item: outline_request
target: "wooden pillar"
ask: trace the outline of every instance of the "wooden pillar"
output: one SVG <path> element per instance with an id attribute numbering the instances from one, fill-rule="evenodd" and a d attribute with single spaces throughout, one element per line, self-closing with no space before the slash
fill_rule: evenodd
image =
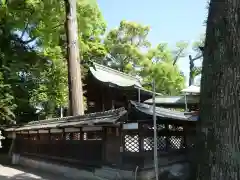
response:
<path id="1" fill-rule="evenodd" d="M 62 128 L 62 140 L 66 140 L 66 135 L 65 128 Z"/>
<path id="2" fill-rule="evenodd" d="M 26 131 L 28 132 L 28 137 L 27 142 L 29 143 L 23 145 L 28 147 L 26 147 L 28 153 L 29 151 L 29 146 L 31 149 L 31 145 L 28 145 L 31 143 L 31 139 L 30 130 Z"/>
<path id="3" fill-rule="evenodd" d="M 51 133 L 49 128 L 48 130 L 48 135 L 49 137 L 48 138 L 51 143 L 52 138 L 51 140 Z"/>
<path id="4" fill-rule="evenodd" d="M 102 127 L 102 140 L 103 144 L 102 149 L 102 159 L 103 163 L 106 163 L 107 161 L 106 156 L 106 152 L 107 140 L 106 136 L 107 138 L 107 132 L 106 127 Z"/>
<path id="5" fill-rule="evenodd" d="M 41 148 L 42 150 L 41 146 L 43 144 L 38 142 L 40 142 L 40 134 L 38 129 L 37 131 L 37 137 L 35 142 L 36 148 L 36 153 L 41 153 Z"/>
<path id="6" fill-rule="evenodd" d="M 188 127 L 185 123 L 183 126 L 183 147 L 188 148 L 187 145 L 187 136 L 191 135 L 190 134 L 188 130 Z"/>
<path id="7" fill-rule="evenodd" d="M 48 136 L 49 142 L 48 140 L 48 144 L 47 148 L 48 146 L 47 150 L 47 154 L 45 154 L 49 156 L 50 155 L 51 157 L 52 153 L 52 147 L 53 149 L 52 144 L 52 140 L 51 133 L 51 129 L 48 129 L 48 133 L 49 137 Z"/>
<path id="8" fill-rule="evenodd" d="M 167 123 L 165 123 L 166 135 L 166 148 L 165 146 L 167 152 L 168 150 L 169 152 L 170 142 L 170 137 L 169 124 Z"/>
<path id="9" fill-rule="evenodd" d="M 139 124 L 138 129 L 138 134 L 139 148 L 139 153 L 143 152 L 144 150 L 144 144 L 143 139 L 144 139 L 142 130 L 143 128 L 142 129 L 142 124 Z"/>
<path id="10" fill-rule="evenodd" d="M 40 134 L 38 129 L 37 132 L 37 140 L 40 140 Z"/>
<path id="11" fill-rule="evenodd" d="M 120 161 L 119 159 L 120 162 L 119 163 L 122 168 L 123 164 L 123 158 L 124 144 L 123 129 L 122 130 L 123 126 L 122 123 L 119 128 L 119 132 L 120 144 L 120 150 L 119 148 L 120 154 Z"/>
<path id="12" fill-rule="evenodd" d="M 105 111 L 105 94 L 104 90 L 105 90 L 103 85 L 101 85 L 101 101 L 102 107 L 102 111 Z"/>
<path id="13" fill-rule="evenodd" d="M 112 105 L 111 109 L 115 109 L 115 90 L 112 86 L 111 91 L 111 98 L 112 100 L 111 105 Z"/>
<path id="14" fill-rule="evenodd" d="M 80 139 L 82 142 L 84 134 L 82 130 L 82 128 L 81 126 L 79 130 L 80 134 Z"/>

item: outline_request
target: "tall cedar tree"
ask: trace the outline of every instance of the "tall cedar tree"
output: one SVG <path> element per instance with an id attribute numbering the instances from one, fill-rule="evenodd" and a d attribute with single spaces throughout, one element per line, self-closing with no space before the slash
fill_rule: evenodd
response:
<path id="1" fill-rule="evenodd" d="M 205 44 L 203 65 L 201 87 L 201 100 L 200 104 L 201 109 L 200 116 L 200 129 L 198 138 L 199 142 L 197 145 L 199 159 L 198 166 L 197 180 L 235 180 L 240 179 L 240 171 L 239 156 L 240 148 L 239 144 L 240 128 L 239 122 L 240 116 L 240 42 L 240 0 L 211 0 L 209 7 L 209 12 L 207 21 L 206 40 Z"/>

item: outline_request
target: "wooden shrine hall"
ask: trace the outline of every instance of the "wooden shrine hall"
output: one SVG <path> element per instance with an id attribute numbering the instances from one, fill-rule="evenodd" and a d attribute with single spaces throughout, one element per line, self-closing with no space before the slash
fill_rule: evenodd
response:
<path id="1" fill-rule="evenodd" d="M 123 107 L 127 108 L 129 100 L 137 101 L 142 102 L 152 97 L 152 92 L 148 90 L 144 89 L 139 79 L 136 77 L 113 69 L 93 62 L 93 66 L 89 68 L 86 78 L 84 80 L 84 90 L 86 93 L 84 94 L 87 100 L 87 109 L 86 113 L 90 113 L 104 111 L 118 108 Z M 156 95 L 161 95 L 160 93 L 156 93 Z"/>
<path id="2" fill-rule="evenodd" d="M 138 78 L 128 75 L 104 66 L 94 63 L 94 67 L 90 67 L 84 82 L 85 95 L 87 99 L 87 108 L 86 115 L 78 116 L 73 116 L 44 120 L 30 122 L 24 125 L 5 129 L 5 133 L 8 139 L 12 139 L 12 145 L 13 153 L 25 157 L 33 159 L 39 158 L 47 161 L 74 166 L 94 169 L 104 167 L 109 167 L 120 170 L 134 171 L 138 167 L 141 173 L 153 168 L 153 107 L 143 102 L 152 97 L 152 92 L 144 89 L 141 84 Z M 191 158 L 190 153 L 195 143 L 195 127 L 197 119 L 195 115 L 189 112 L 187 113 L 156 107 L 158 141 L 157 146 L 160 167 L 168 166 L 169 163 L 174 164 L 174 162 L 189 162 Z"/>
<path id="3" fill-rule="evenodd" d="M 137 166 L 143 169 L 152 167 L 153 151 L 153 139 L 152 106 L 131 100 L 128 111 L 124 108 L 120 108 L 103 112 L 93 113 L 81 116 L 68 117 L 29 122 L 28 124 L 18 127 L 6 129 L 7 137 L 14 140 L 13 152 L 22 156 L 45 159 L 51 161 L 65 163 L 79 166 L 80 165 L 95 167 L 108 166 L 120 169 L 126 169 L 133 170 Z M 180 159 L 184 161 L 188 161 L 188 152 L 193 147 L 194 143 L 195 124 L 196 120 L 191 114 L 187 114 L 162 108 L 156 107 L 157 122 L 158 130 L 158 148 L 159 158 L 177 157 L 172 159 Z M 167 161 L 160 161 L 166 163 Z"/>

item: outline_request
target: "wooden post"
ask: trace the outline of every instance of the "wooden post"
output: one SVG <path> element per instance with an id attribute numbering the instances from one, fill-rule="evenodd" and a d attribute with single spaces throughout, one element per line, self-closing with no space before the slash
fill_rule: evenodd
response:
<path id="1" fill-rule="evenodd" d="M 105 86 L 101 85 L 101 99 L 102 107 L 102 111 L 105 111 L 105 96 L 104 87 Z"/>
<path id="2" fill-rule="evenodd" d="M 106 155 L 106 146 L 107 140 L 106 142 L 107 138 L 106 140 L 107 134 L 106 127 L 102 127 L 102 140 L 103 144 L 102 149 L 102 159 L 103 163 L 106 163 L 107 162 Z"/>
<path id="3" fill-rule="evenodd" d="M 66 134 L 64 126 L 62 129 L 62 139 L 60 140 L 66 140 Z"/>
<path id="4" fill-rule="evenodd" d="M 67 61 L 68 59 L 68 74 L 69 96 L 69 111 L 70 115 L 80 115 L 84 114 L 83 95 L 82 82 L 81 75 L 80 58 L 78 42 L 78 27 L 77 23 L 76 6 L 76 0 L 65 0 L 66 16 L 66 30 L 67 36 L 68 50 L 67 52 L 68 56 Z"/>
<path id="5" fill-rule="evenodd" d="M 170 137 L 169 124 L 167 123 L 165 123 L 166 135 L 166 151 L 168 152 L 169 151 L 170 141 Z"/>
<path id="6" fill-rule="evenodd" d="M 111 109 L 115 109 L 115 98 L 116 98 L 115 94 L 115 90 L 113 87 L 111 90 L 112 103 L 111 101 Z"/>
<path id="7" fill-rule="evenodd" d="M 144 139 L 143 132 L 142 124 L 139 123 L 138 131 L 138 135 L 139 147 L 139 153 L 141 154 L 144 150 L 144 141 L 143 143 Z"/>
<path id="8" fill-rule="evenodd" d="M 83 137 L 84 135 L 84 134 L 82 130 L 82 128 L 81 126 L 79 130 L 80 132 L 80 139 L 81 141 L 85 139 Z"/>

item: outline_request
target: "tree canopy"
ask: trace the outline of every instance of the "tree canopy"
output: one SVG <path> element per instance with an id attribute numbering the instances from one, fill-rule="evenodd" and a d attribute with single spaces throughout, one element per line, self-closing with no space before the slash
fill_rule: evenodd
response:
<path id="1" fill-rule="evenodd" d="M 0 8 L 0 81 L 0 88 L 1 92 L 0 99 L 0 117 L 1 121 L 11 118 L 15 114 L 17 122 L 22 122 L 37 119 L 40 113 L 44 117 L 50 117 L 55 116 L 58 108 L 67 106 L 68 101 L 67 80 L 66 51 L 65 14 L 65 8 L 64 1 L 50 0 L 12 0 L 10 1 L 2 1 Z M 148 40 L 148 35 L 151 27 L 134 22 L 124 20 L 120 22 L 119 27 L 106 32 L 107 25 L 101 12 L 97 4 L 96 0 L 79 0 L 77 5 L 78 29 L 79 34 L 80 54 L 81 58 L 86 61 L 95 61 L 123 72 L 141 76 L 145 83 L 149 84 L 152 78 L 155 78 L 157 91 L 167 95 L 174 95 L 178 94 L 185 84 L 185 78 L 183 74 L 180 70 L 177 63 L 179 59 L 186 56 L 188 44 L 182 41 L 176 43 L 176 48 L 172 49 L 165 43 L 161 42 L 154 48 Z M 143 68 L 138 70 L 138 66 Z M 147 84 L 145 88 L 150 88 Z"/>
<path id="2" fill-rule="evenodd" d="M 127 73 L 136 74 L 140 75 L 145 83 L 149 84 L 153 77 L 156 81 L 156 89 L 157 91 L 167 95 L 174 95 L 178 94 L 183 87 L 185 82 L 185 78 L 178 68 L 177 61 L 186 55 L 186 49 L 188 45 L 186 42 L 182 41 L 176 43 L 176 48 L 173 50 L 170 49 L 166 43 L 161 43 L 156 46 L 158 47 L 152 47 L 150 43 L 147 38 L 150 30 L 150 26 L 146 26 L 133 22 L 125 21 L 121 21 L 119 27 L 110 31 L 106 36 L 104 40 L 104 44 L 106 48 L 107 52 L 112 58 L 104 62 L 105 64 L 109 64 L 111 67 L 123 72 Z M 138 67 L 142 69 L 140 72 L 137 71 Z M 152 88 L 147 85 L 146 88 Z"/>
<path id="3" fill-rule="evenodd" d="M 5 109 L 11 110 L 16 116 L 17 120 L 22 122 L 32 120 L 37 118 L 36 111 L 39 110 L 43 114 L 48 116 L 54 115 L 57 107 L 66 106 L 68 97 L 67 92 L 67 70 L 65 56 L 66 58 L 66 37 L 64 28 L 65 16 L 65 12 L 64 1 L 48 0 L 38 1 L 13 0 L 9 1 L 2 1 L 0 9 L 0 53 L 1 85 L 9 89 L 9 98 L 5 98 L 6 95 L 0 97 L 1 101 L 1 107 L 1 117 L 5 118 Z M 79 39 L 80 40 L 82 56 L 86 59 L 90 59 L 94 56 L 104 56 L 105 54 L 101 52 L 102 48 L 104 52 L 104 46 L 101 45 L 99 36 L 105 32 L 106 25 L 101 13 L 95 1 L 80 0 L 78 4 Z"/>

